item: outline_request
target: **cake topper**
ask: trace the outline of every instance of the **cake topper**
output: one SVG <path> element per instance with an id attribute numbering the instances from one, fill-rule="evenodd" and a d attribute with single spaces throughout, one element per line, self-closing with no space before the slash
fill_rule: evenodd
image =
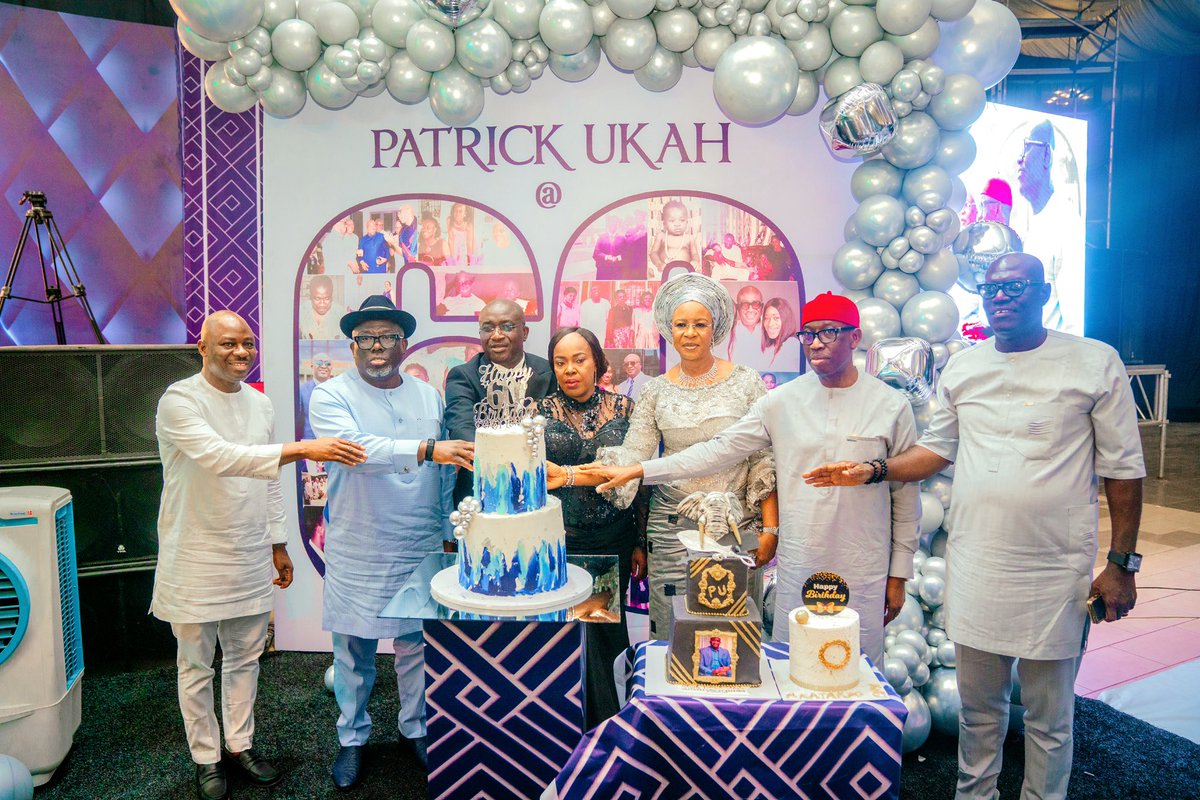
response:
<path id="1" fill-rule="evenodd" d="M 735 494 L 726 492 L 707 492 L 696 491 L 684 498 L 677 506 L 677 512 L 682 516 L 697 519 L 700 549 L 704 549 L 706 536 L 716 543 L 730 531 L 740 546 L 742 541 L 737 525 L 743 516 L 743 510 Z"/>
<path id="2" fill-rule="evenodd" d="M 805 607 L 815 615 L 834 615 L 845 609 L 849 601 L 849 590 L 846 581 L 838 574 L 831 572 L 818 572 L 811 575 L 804 583 L 802 596 Z M 804 619 L 797 619 L 799 623 Z"/>
<path id="3" fill-rule="evenodd" d="M 523 420 L 532 416 L 537 401 L 527 395 L 527 388 L 533 372 L 528 365 L 511 369 L 504 368 L 494 364 L 486 364 L 479 369 L 480 384 L 484 389 L 484 396 L 474 407 L 475 428 L 495 428 L 521 424 Z"/>

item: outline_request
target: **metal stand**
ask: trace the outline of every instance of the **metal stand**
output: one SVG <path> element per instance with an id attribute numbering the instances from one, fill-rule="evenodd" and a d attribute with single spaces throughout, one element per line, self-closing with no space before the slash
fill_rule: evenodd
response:
<path id="1" fill-rule="evenodd" d="M 107 344 L 86 297 L 86 290 L 72 261 L 52 213 L 46 206 L 46 197 L 43 192 L 25 191 L 19 205 L 27 203 L 31 206 L 25 215 L 25 222 L 12 257 L 4 285 L 0 289 L 0 319 L 8 298 L 50 305 L 57 343 L 62 346 L 67 343 L 61 304 L 66 299 L 78 299 L 87 317 L 98 344 Z M 34 232 L 46 299 L 19 296 L 12 293 L 15 277 L 32 228 Z M 50 261 L 48 265 L 42 245 L 42 228 L 45 228 L 50 251 Z M 66 280 L 73 292 L 64 295 L 62 278 L 59 273 L 60 262 Z"/>
<path id="2" fill-rule="evenodd" d="M 1165 434 L 1168 423 L 1168 393 L 1170 374 L 1164 365 L 1126 365 L 1126 371 L 1132 388 L 1136 387 L 1134 398 L 1139 426 L 1158 427 L 1160 434 L 1159 449 L 1158 478 L 1163 479 L 1165 472 Z M 1148 394 L 1143 382 L 1144 378 L 1153 380 L 1152 394 Z"/>

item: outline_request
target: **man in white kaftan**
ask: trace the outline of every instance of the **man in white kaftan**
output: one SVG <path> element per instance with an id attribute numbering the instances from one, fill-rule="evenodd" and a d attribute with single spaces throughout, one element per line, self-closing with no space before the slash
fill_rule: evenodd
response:
<path id="1" fill-rule="evenodd" d="M 427 554 L 443 551 L 443 542 L 453 539 L 449 518 L 455 474 L 448 464 L 470 467 L 472 444 L 440 441 L 444 404 L 438 392 L 425 382 L 405 378 L 398 368 L 416 321 L 384 295 L 373 295 L 341 320 L 341 329 L 349 338 L 357 367 L 315 387 L 310 402 L 310 423 L 318 434 L 343 437 L 365 446 L 366 462 L 352 467 L 329 466 L 322 626 L 333 633 L 334 691 L 340 712 L 337 727 L 340 749 L 331 774 L 337 788 L 351 788 L 360 778 L 362 751 L 373 727 L 367 706 L 375 681 L 375 656 L 379 639 L 392 638 L 400 703 L 398 723 L 401 735 L 410 741 L 419 759 L 425 760 L 424 642 L 420 620 L 382 619 L 377 616 Z"/>
<path id="2" fill-rule="evenodd" d="M 358 461 L 362 449 L 348 441 L 328 440 L 290 444 L 271 444 L 275 414 L 267 396 L 241 385 L 256 356 L 255 338 L 246 323 L 233 312 L 217 312 L 204 322 L 199 348 L 205 362 L 201 373 L 171 385 L 159 402 L 155 423 L 165 478 L 158 521 L 159 549 L 151 613 L 170 624 L 178 642 L 178 694 L 191 755 L 196 765 L 196 791 L 201 799 L 225 797 L 227 786 L 219 748 L 220 732 L 213 707 L 212 664 L 218 639 L 222 649 L 222 709 L 226 750 L 257 784 L 268 785 L 279 779 L 279 772 L 252 749 L 259 655 L 264 649 L 273 597 L 272 580 L 283 589 L 292 582 L 292 565 L 286 550 L 285 518 L 278 480 L 281 465 L 302 459 Z"/>

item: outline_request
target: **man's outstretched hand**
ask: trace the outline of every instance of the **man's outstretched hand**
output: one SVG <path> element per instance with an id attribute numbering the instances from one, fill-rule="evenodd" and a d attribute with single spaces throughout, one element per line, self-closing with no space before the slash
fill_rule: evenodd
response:
<path id="1" fill-rule="evenodd" d="M 300 443 L 304 449 L 304 458 L 321 462 L 332 461 L 349 466 L 355 466 L 364 463 L 367 457 L 365 449 L 362 445 L 355 442 L 335 437 L 325 437 L 311 440 L 306 440 Z"/>
<path id="2" fill-rule="evenodd" d="M 461 440 L 444 440 L 436 442 L 433 454 L 433 462 L 440 464 L 448 464 L 461 467 L 473 471 L 473 463 L 474 443 Z"/>
<path id="3" fill-rule="evenodd" d="M 616 488 L 643 477 L 643 470 L 641 464 L 637 464 L 629 466 L 608 466 L 596 462 L 580 466 L 576 468 L 579 472 L 602 479 L 604 482 L 596 486 L 596 491 L 600 492 Z"/>
<path id="4" fill-rule="evenodd" d="M 817 487 L 846 486 L 856 486 L 865 484 L 873 475 L 873 469 L 871 465 L 859 462 L 843 461 L 823 465 L 803 474 L 803 478 L 806 484 Z"/>

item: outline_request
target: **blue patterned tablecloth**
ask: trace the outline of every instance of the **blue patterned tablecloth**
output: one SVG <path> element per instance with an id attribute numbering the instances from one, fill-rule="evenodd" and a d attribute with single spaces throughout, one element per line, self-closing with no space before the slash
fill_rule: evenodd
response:
<path id="1" fill-rule="evenodd" d="M 627 685 L 629 700 L 624 709 L 585 735 L 543 798 L 592 798 L 608 800 L 646 798 L 705 798 L 711 800 L 731 798 L 899 798 L 902 734 L 906 713 L 904 702 L 882 681 L 888 693 L 885 699 L 797 701 L 714 697 L 649 696 L 645 690 L 648 648 L 667 646 L 661 642 L 649 642 L 632 649 L 632 672 Z M 787 645 L 763 643 L 764 652 L 772 659 L 788 659 Z"/>

